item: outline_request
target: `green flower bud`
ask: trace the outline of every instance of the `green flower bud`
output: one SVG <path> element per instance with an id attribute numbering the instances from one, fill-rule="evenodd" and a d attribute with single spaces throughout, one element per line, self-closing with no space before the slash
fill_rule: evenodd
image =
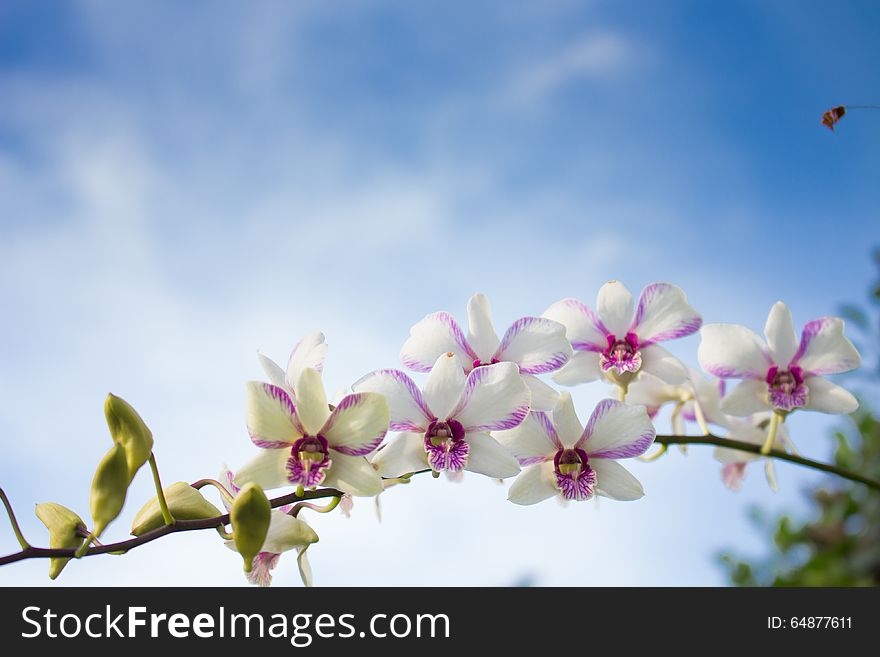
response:
<path id="1" fill-rule="evenodd" d="M 185 482 L 177 482 L 163 489 L 168 507 L 173 517 L 177 520 L 191 520 L 212 518 L 223 515 L 221 511 L 203 497 L 199 491 Z M 140 509 L 133 521 L 131 535 L 138 536 L 158 528 L 165 524 L 157 496 Z"/>
<path id="2" fill-rule="evenodd" d="M 230 514 L 230 518 L 233 530 L 233 539 L 235 547 L 244 560 L 244 569 L 246 573 L 251 571 L 254 558 L 258 555 L 261 550 L 267 535 L 271 520 L 271 504 L 262 489 L 251 481 L 243 487 L 234 499 Z"/>
<path id="3" fill-rule="evenodd" d="M 112 394 L 108 394 L 105 404 L 105 416 L 114 442 L 122 445 L 125 451 L 129 472 L 129 480 L 133 479 L 139 468 L 149 460 L 153 446 L 153 438 L 151 432 L 140 416 L 131 405 L 124 400 Z"/>
<path id="4" fill-rule="evenodd" d="M 37 505 L 35 511 L 36 515 L 49 531 L 50 538 L 48 546 L 52 549 L 75 549 L 81 546 L 84 539 L 80 534 L 86 530 L 85 524 L 77 514 L 63 506 L 55 503 L 48 502 Z M 52 557 L 50 561 L 49 575 L 52 580 L 56 579 L 71 558 L 62 558 Z"/>
<path id="5" fill-rule="evenodd" d="M 95 537 L 99 536 L 110 522 L 114 520 L 122 510 L 130 481 L 128 464 L 124 447 L 117 442 L 107 453 L 99 464 L 92 482 L 90 497 L 90 509 L 94 522 L 93 533 Z"/>

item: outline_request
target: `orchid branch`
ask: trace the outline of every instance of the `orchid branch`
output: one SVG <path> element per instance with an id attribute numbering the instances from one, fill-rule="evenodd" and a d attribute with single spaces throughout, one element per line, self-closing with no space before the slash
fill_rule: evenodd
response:
<path id="1" fill-rule="evenodd" d="M 774 448 L 770 450 L 767 456 L 836 475 L 849 480 L 863 484 L 876 490 L 880 490 L 880 481 L 875 480 L 843 468 L 782 451 Z M 721 437 L 710 434 L 700 436 L 664 435 L 656 435 L 655 443 L 665 446 L 676 444 L 690 444 L 711 445 L 762 455 L 762 446 L 755 444 Z"/>

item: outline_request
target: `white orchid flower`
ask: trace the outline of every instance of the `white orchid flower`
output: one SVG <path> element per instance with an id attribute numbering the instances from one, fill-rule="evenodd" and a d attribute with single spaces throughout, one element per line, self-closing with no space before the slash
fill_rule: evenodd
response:
<path id="1" fill-rule="evenodd" d="M 644 371 L 668 383 L 677 384 L 688 380 L 687 370 L 681 362 L 657 343 L 694 334 L 702 324 L 701 316 L 689 305 L 681 288 L 667 283 L 657 283 L 647 286 L 640 295 L 638 306 L 634 309 L 632 293 L 619 281 L 610 281 L 601 287 L 597 297 L 596 312 L 577 299 L 568 298 L 551 305 L 542 316 L 563 323 L 575 353 L 571 360 L 552 377 L 562 385 L 574 385 L 604 378 L 611 383 L 625 387 Z"/>
<path id="2" fill-rule="evenodd" d="M 773 460 L 759 454 L 721 447 L 715 447 L 714 458 L 722 463 L 722 480 L 727 487 L 735 491 L 740 490 L 749 463 L 764 459 L 765 473 L 769 486 L 775 491 L 777 486 Z M 727 438 L 757 445 L 764 445 L 771 414 L 767 412 L 756 414 L 746 419 L 729 417 Z M 795 451 L 784 423 L 778 428 L 773 447 L 780 450 Z"/>
<path id="3" fill-rule="evenodd" d="M 622 501 L 637 500 L 645 494 L 640 482 L 615 460 L 643 455 L 653 442 L 656 434 L 645 408 L 607 399 L 597 405 L 584 429 L 577 416 L 569 393 L 562 393 L 552 413 L 534 412 L 517 428 L 493 434 L 499 442 L 515 454 L 524 469 L 511 486 L 508 499 L 517 504 L 528 505 L 537 503 L 556 495 L 568 500 L 586 500 L 599 495 Z"/>
<path id="4" fill-rule="evenodd" d="M 822 377 L 826 375 L 845 372 L 857 368 L 860 363 L 860 355 L 844 333 L 844 320 L 833 317 L 825 317 L 808 322 L 804 327 L 799 342 L 796 335 L 790 310 L 781 300 L 772 306 L 764 331 L 767 343 L 747 327 L 733 324 L 709 324 L 701 330 L 702 339 L 698 352 L 699 362 L 705 371 L 718 377 L 744 380 L 723 400 L 722 409 L 731 415 L 746 416 L 769 409 L 785 413 L 798 409 L 813 410 L 828 413 L 850 413 L 858 409 L 858 401 L 846 390 Z"/>
<path id="5" fill-rule="evenodd" d="M 270 526 L 262 549 L 254 559 L 251 571 L 245 574 L 249 583 L 265 587 L 272 583 L 272 571 L 278 564 L 282 553 L 291 550 L 296 550 L 300 575 L 305 586 L 310 587 L 312 583 L 312 575 L 306 552 L 309 546 L 319 540 L 318 536 L 307 523 L 288 514 L 293 505 L 287 505 L 272 510 Z M 240 490 L 231 471 L 224 469 L 218 480 L 223 483 L 234 498 Z M 223 503 L 228 513 L 231 509 L 231 504 L 224 496 Z M 230 540 L 224 543 L 229 548 L 235 551 L 235 542 Z"/>
<path id="6" fill-rule="evenodd" d="M 260 454 L 239 470 L 236 483 L 240 485 L 253 480 L 266 490 L 291 485 L 312 488 L 319 485 L 334 487 L 351 495 L 372 496 L 382 491 L 381 478 L 364 457 L 378 447 L 388 430 L 389 408 L 383 396 L 375 393 L 363 392 L 344 396 L 331 413 L 320 374 L 317 370 L 307 367 L 302 369 L 293 387 L 293 398 L 280 386 L 259 382 L 248 382 L 247 387 L 247 425 L 252 440 L 261 450 Z"/>
<path id="7" fill-rule="evenodd" d="M 502 362 L 512 362 L 517 365 L 524 381 L 532 392 L 531 408 L 552 408 L 558 394 L 554 389 L 541 381 L 536 375 L 556 371 L 568 361 L 572 354 L 571 346 L 565 336 L 565 327 L 547 318 L 523 317 L 515 321 L 499 340 L 493 326 L 489 301 L 484 295 L 477 293 L 470 298 L 467 309 L 469 324 L 468 335 L 464 333 L 451 313 L 443 311 L 430 314 L 412 327 L 410 336 L 401 350 L 400 357 L 405 367 L 414 371 L 427 373 L 432 369 L 438 357 L 449 351 L 458 357 L 466 374 L 479 367 Z"/>
<path id="8" fill-rule="evenodd" d="M 517 460 L 493 439 L 488 432 L 512 428 L 520 424 L 529 412 L 530 391 L 520 376 L 516 364 L 505 362 L 474 368 L 466 377 L 458 356 L 451 351 L 437 358 L 422 392 L 407 374 L 399 370 L 378 370 L 367 375 L 351 386 L 355 391 L 381 393 L 388 401 L 391 411 L 390 429 L 401 432 L 373 456 L 373 464 L 384 477 L 397 477 L 429 467 L 437 472 L 467 470 L 495 478 L 506 478 L 519 473 Z"/>
<path id="9" fill-rule="evenodd" d="M 261 365 L 270 383 L 283 389 L 293 398 L 294 394 L 294 385 L 304 369 L 309 368 L 322 372 L 328 348 L 324 334 L 320 332 L 314 332 L 307 335 L 295 345 L 288 360 L 286 369 L 281 368 L 277 363 L 259 351 L 257 355 Z"/>

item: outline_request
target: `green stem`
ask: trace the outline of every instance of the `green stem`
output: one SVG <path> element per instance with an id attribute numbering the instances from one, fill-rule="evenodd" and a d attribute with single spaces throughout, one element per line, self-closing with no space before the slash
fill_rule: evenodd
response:
<path id="1" fill-rule="evenodd" d="M 319 513 L 328 513 L 334 510 L 339 504 L 342 498 L 340 497 L 332 498 L 331 502 L 324 506 L 317 505 L 306 502 L 297 503 L 289 512 L 290 516 L 297 517 L 299 512 L 303 509 L 306 508 Z"/>
<path id="2" fill-rule="evenodd" d="M 2 501 L 11 523 L 15 536 L 23 550 L 25 550 L 31 547 L 24 537 L 17 520 L 11 505 L 4 491 L 0 487 L 0 498 Z"/>
<path id="3" fill-rule="evenodd" d="M 192 488 L 199 489 L 209 485 L 217 489 L 226 502 L 230 504 L 234 501 L 234 496 L 228 489 L 219 482 L 213 479 L 202 479 L 191 484 Z"/>
<path id="4" fill-rule="evenodd" d="M 760 454 L 766 456 L 770 454 L 775 443 L 780 422 L 782 417 L 779 413 L 774 411 L 771 416 L 770 423 L 766 439 L 760 450 Z"/>
<path id="5" fill-rule="evenodd" d="M 155 457 L 153 453 L 151 453 L 149 461 L 160 507 L 165 525 L 173 525 L 175 521 L 169 509 L 165 498 Z"/>
<path id="6" fill-rule="evenodd" d="M 836 475 L 849 480 L 860 483 L 880 491 L 880 482 L 870 478 L 834 465 L 824 463 L 793 454 L 777 449 L 771 449 L 769 455 L 774 458 Z M 739 441 L 707 434 L 703 436 L 656 435 L 655 442 L 662 445 L 681 444 L 693 444 L 712 445 L 760 455 L 762 447 L 756 444 Z"/>
<path id="7" fill-rule="evenodd" d="M 628 390 L 628 386 L 620 384 L 618 386 L 618 396 L 620 402 L 625 402 Z"/>

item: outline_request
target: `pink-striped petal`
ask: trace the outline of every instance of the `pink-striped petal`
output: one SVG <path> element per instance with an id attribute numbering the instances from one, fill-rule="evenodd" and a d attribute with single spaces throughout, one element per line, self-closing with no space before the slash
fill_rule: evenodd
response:
<path id="1" fill-rule="evenodd" d="M 743 378 L 761 380 L 765 379 L 769 369 L 773 364 L 763 340 L 751 330 L 743 326 L 732 324 L 709 324 L 701 328 L 701 341 L 698 351 L 698 359 L 701 366 L 705 371 L 720 378 Z"/>
<path id="2" fill-rule="evenodd" d="M 411 328 L 410 335 L 400 352 L 401 362 L 409 369 L 420 372 L 430 372 L 439 356 L 444 353 L 451 352 L 458 356 L 462 364 L 468 365 L 478 358 L 459 325 L 450 313 L 442 311 L 428 315 Z"/>
<path id="3" fill-rule="evenodd" d="M 566 329 L 566 336 L 574 350 L 600 352 L 607 348 L 607 336 L 609 332 L 602 323 L 597 314 L 582 302 L 573 298 L 567 298 L 553 304 L 543 313 L 543 317 L 561 323 Z"/>
<path id="4" fill-rule="evenodd" d="M 256 446 L 267 449 L 287 447 L 303 436 L 303 431 L 297 415 L 295 406 L 287 392 L 279 386 L 250 380 L 246 385 L 246 419 L 249 435 Z"/>
<path id="5" fill-rule="evenodd" d="M 637 335 L 640 347 L 655 343 L 683 337 L 695 333 L 702 324 L 702 318 L 687 302 L 686 296 L 682 289 L 677 286 L 666 283 L 656 283 L 646 287 L 641 293 L 638 306 L 629 331 Z"/>
<path id="6" fill-rule="evenodd" d="M 529 412 L 530 394 L 528 387 L 523 382 L 514 363 L 505 362 L 476 368 L 468 376 L 463 392 L 456 408 L 448 416 L 460 422 L 467 432 L 477 432 L 510 429 L 520 424 Z"/>
<path id="7" fill-rule="evenodd" d="M 591 458 L 621 459 L 634 457 L 645 453 L 655 439 L 656 432 L 644 407 L 627 405 L 615 400 L 605 399 L 596 406 L 576 447 L 585 450 Z"/>
<path id="8" fill-rule="evenodd" d="M 375 392 L 359 392 L 345 396 L 332 412 L 320 433 L 327 439 L 330 449 L 351 456 L 364 456 L 375 450 L 381 443 L 389 427 L 389 406 L 384 396 Z"/>
<path id="9" fill-rule="evenodd" d="M 399 370 L 391 369 L 384 369 L 375 371 L 364 376 L 352 386 L 353 392 L 374 392 L 384 395 L 389 404 L 390 412 L 390 430 L 397 431 L 424 433 L 433 417 L 416 383 L 405 373 Z"/>
<path id="10" fill-rule="evenodd" d="M 494 356 L 495 361 L 510 361 L 518 364 L 521 374 L 538 374 L 556 371 L 571 358 L 572 348 L 566 337 L 566 328 L 558 322 L 544 318 L 522 317 L 508 328 Z"/>
<path id="11" fill-rule="evenodd" d="M 808 322 L 804 327 L 799 348 L 792 360 L 792 365 L 797 365 L 810 375 L 823 375 L 841 373 L 857 368 L 861 361 L 860 355 L 851 342 L 844 334 L 844 319 L 829 316 Z"/>

